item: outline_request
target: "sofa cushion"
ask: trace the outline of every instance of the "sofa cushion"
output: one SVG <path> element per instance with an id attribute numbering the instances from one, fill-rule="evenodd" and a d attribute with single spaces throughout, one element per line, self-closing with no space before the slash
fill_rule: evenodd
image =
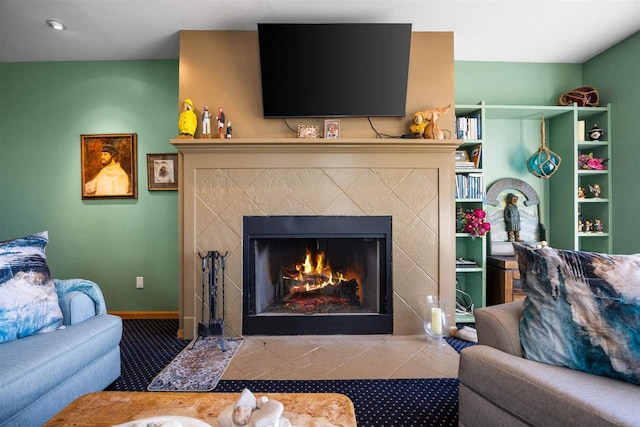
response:
<path id="1" fill-rule="evenodd" d="M 46 262 L 45 248 L 48 241 L 47 231 L 36 234 L 0 243 L 0 342 L 6 342 L 34 334 L 48 332 L 55 330 L 62 324 L 62 313 L 58 303 L 57 293 Z"/>
<path id="2" fill-rule="evenodd" d="M 640 385 L 640 328 L 640 255 L 609 255 L 579 251 L 573 251 L 545 248 L 537 250 L 515 243 L 514 248 L 518 260 L 523 290 L 526 296 L 523 306 L 520 334 L 524 356 L 529 359 L 623 380 Z"/>
<path id="3" fill-rule="evenodd" d="M 495 413 L 486 413 L 495 406 L 528 426 L 589 426 L 638 426 L 637 402 L 640 398 L 640 387 L 603 376 L 597 376 L 576 370 L 541 363 L 510 355 L 488 346 L 477 345 L 463 349 L 460 354 L 459 374 L 460 384 L 460 420 L 474 426 L 511 426 L 520 425 L 512 420 L 501 424 Z M 466 387 L 478 396 L 478 400 L 470 400 L 463 390 Z"/>

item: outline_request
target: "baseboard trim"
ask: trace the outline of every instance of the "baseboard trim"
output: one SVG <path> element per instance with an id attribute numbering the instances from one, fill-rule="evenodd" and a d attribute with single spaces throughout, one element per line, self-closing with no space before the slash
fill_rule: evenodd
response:
<path id="1" fill-rule="evenodd" d="M 109 314 L 117 315 L 123 319 L 179 319 L 179 311 L 114 311 L 110 311 Z"/>

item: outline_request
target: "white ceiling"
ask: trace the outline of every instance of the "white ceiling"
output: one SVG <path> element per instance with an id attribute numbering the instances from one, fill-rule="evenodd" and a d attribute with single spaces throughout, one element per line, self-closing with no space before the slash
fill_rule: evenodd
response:
<path id="1" fill-rule="evenodd" d="M 256 30 L 257 22 L 411 22 L 414 31 L 454 31 L 455 60 L 525 62 L 582 63 L 640 30 L 640 0 L 474 0 L 178 0 L 0 0 L 0 62 L 47 61 L 169 59 L 178 57 L 179 30 Z M 45 23 L 46 18 L 60 19 L 69 27 L 65 32 L 52 31 Z M 212 56 L 216 52 L 202 52 Z"/>

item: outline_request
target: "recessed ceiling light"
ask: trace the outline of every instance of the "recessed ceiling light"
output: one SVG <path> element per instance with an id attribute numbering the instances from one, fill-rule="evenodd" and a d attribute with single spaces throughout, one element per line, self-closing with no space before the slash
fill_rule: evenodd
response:
<path id="1" fill-rule="evenodd" d="M 67 28 L 66 24 L 60 21 L 53 19 L 46 19 L 46 23 L 52 28 L 59 31 L 66 30 Z"/>

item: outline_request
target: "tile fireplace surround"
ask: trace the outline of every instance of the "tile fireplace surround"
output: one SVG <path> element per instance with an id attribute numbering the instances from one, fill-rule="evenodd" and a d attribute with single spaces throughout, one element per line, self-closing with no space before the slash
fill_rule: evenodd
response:
<path id="1" fill-rule="evenodd" d="M 195 337 L 201 312 L 201 265 L 198 254 L 213 250 L 228 253 L 225 275 L 225 327 L 229 335 L 242 336 L 242 216 L 281 215 L 392 215 L 392 270 L 394 335 L 411 335 L 424 334 L 422 319 L 426 294 L 438 294 L 451 302 L 447 307 L 453 317 L 455 292 L 454 175 L 454 154 L 456 142 L 396 139 L 373 139 L 303 140 L 291 138 L 222 140 L 196 139 L 177 139 L 170 141 L 180 152 L 179 226 L 180 234 L 180 276 L 179 297 L 181 333 L 188 339 Z"/>

